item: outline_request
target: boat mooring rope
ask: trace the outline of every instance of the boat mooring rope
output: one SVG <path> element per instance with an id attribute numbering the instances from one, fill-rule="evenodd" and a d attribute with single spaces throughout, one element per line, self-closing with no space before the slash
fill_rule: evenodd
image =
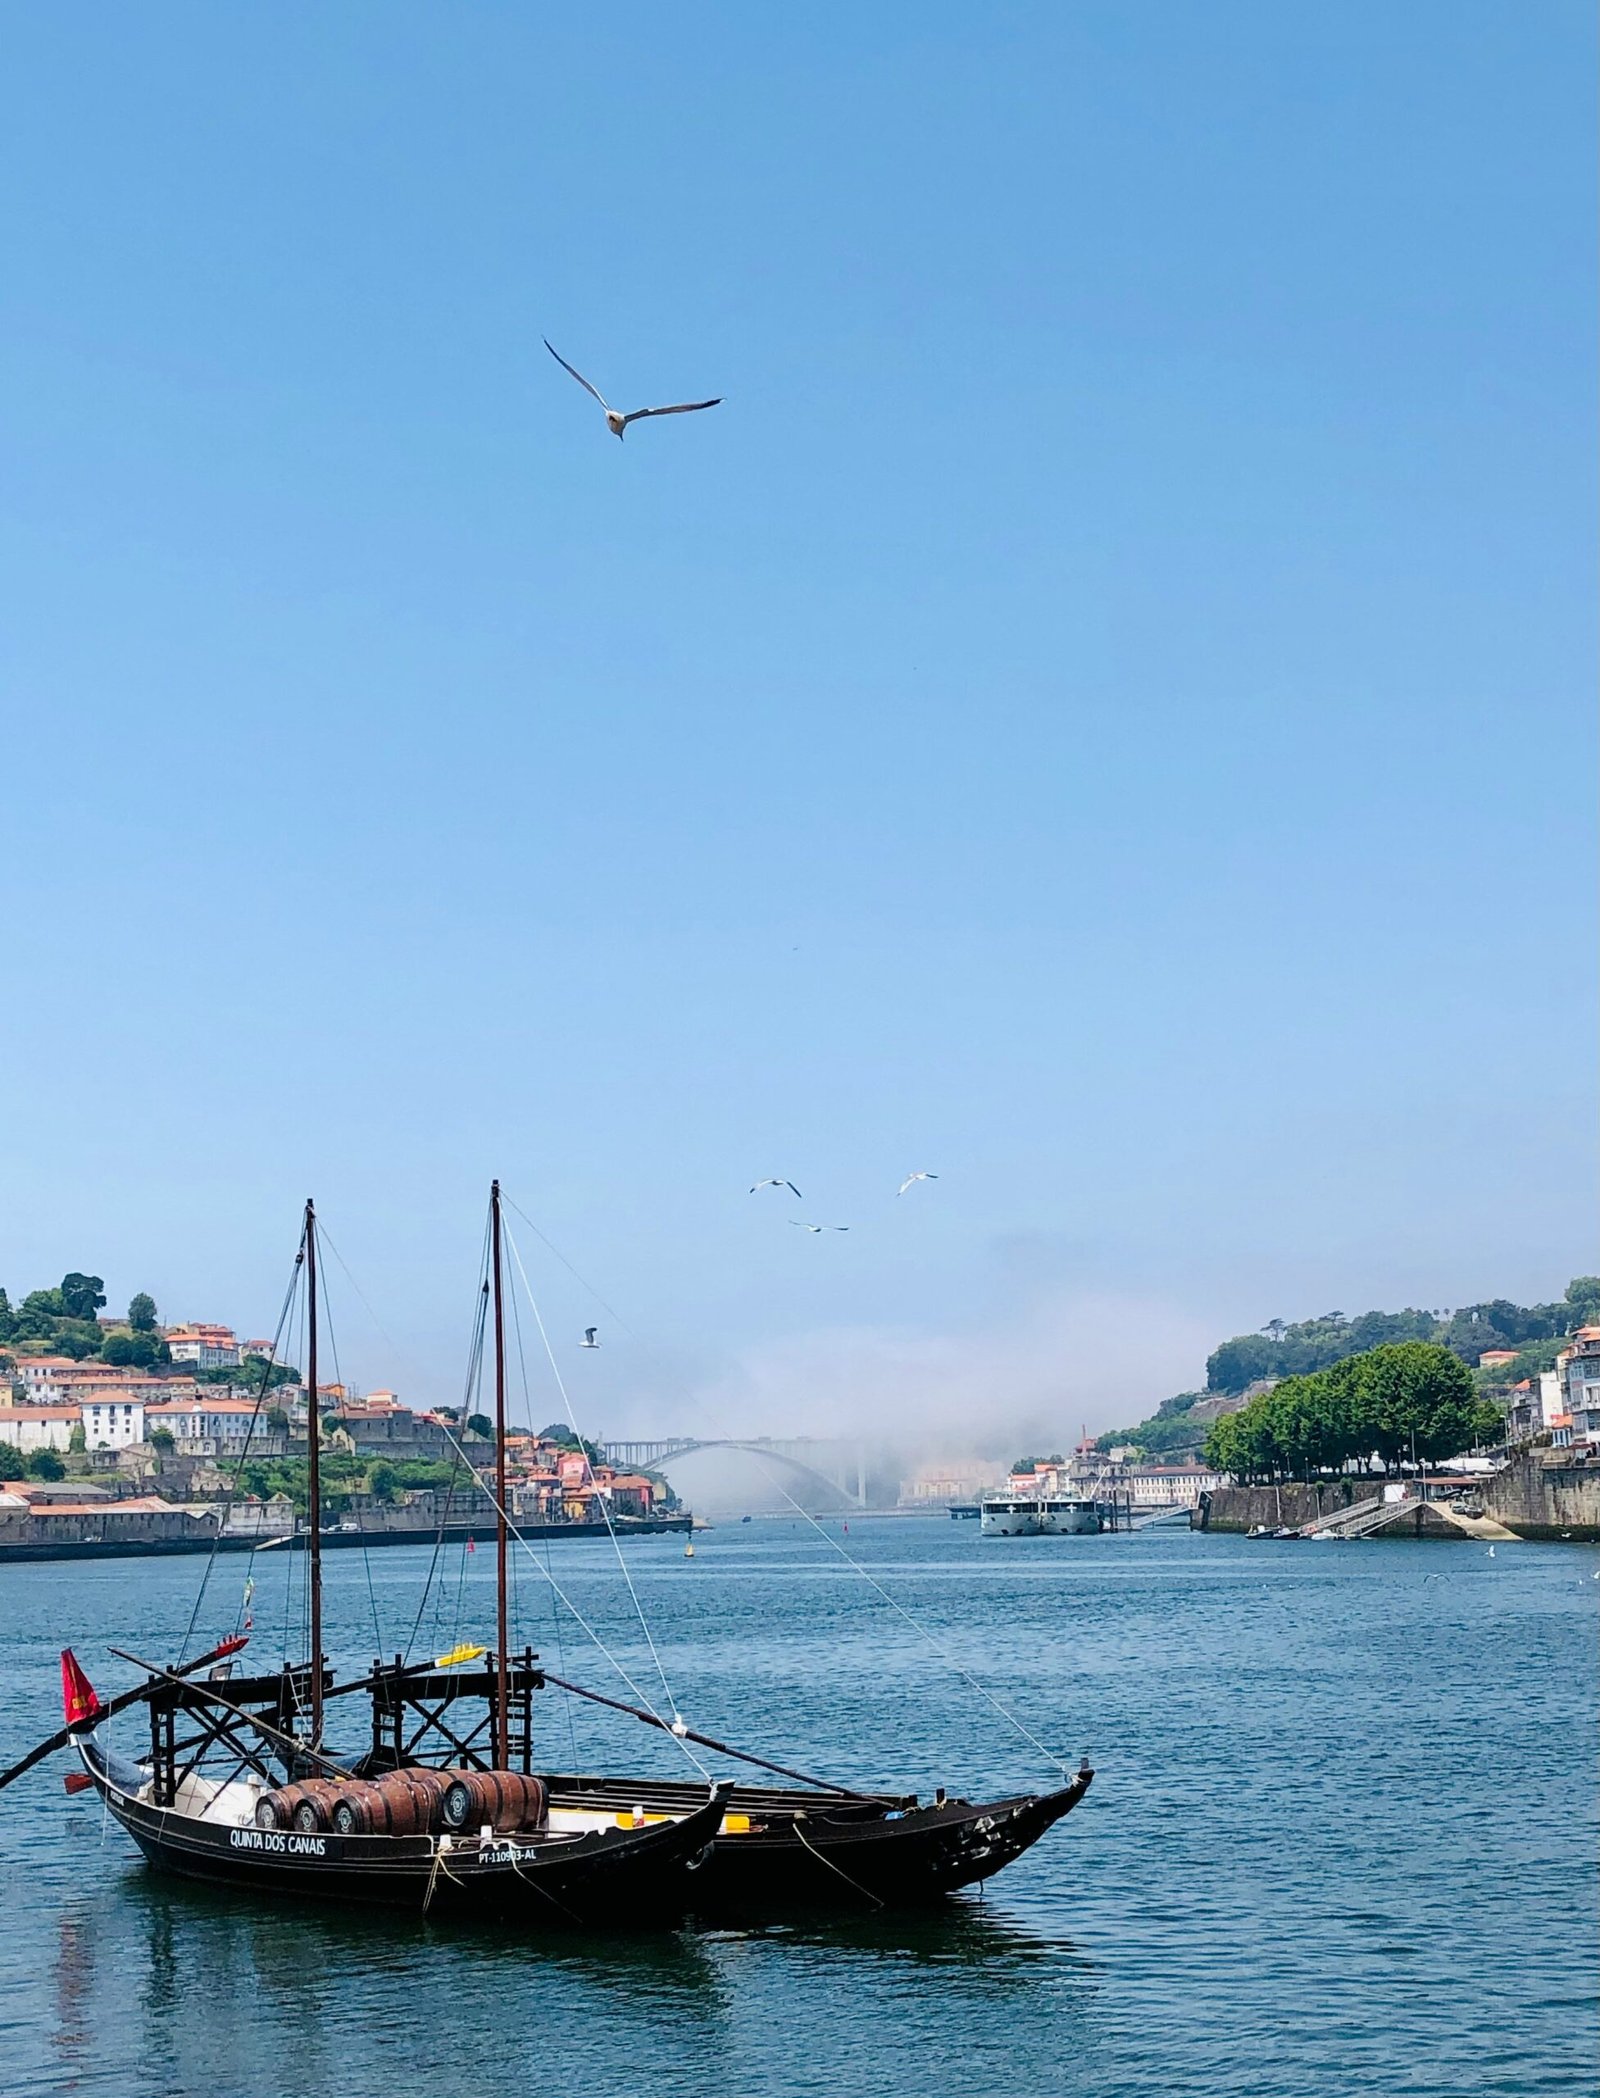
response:
<path id="1" fill-rule="evenodd" d="M 952 1655 L 933 1634 L 905 1609 L 838 1540 L 832 1536 L 793 1498 L 774 1473 L 773 1482 L 784 1498 L 845 1560 L 941 1657 L 1017 1734 L 1066 1777 L 1071 1778 L 1072 1770 Z"/>
<path id="2" fill-rule="evenodd" d="M 856 1892 L 878 1909 L 886 1907 L 884 1901 L 862 1886 L 840 1867 L 817 1850 L 809 1842 L 798 1817 L 793 1825 L 799 1841 L 809 1854 L 846 1882 Z"/>

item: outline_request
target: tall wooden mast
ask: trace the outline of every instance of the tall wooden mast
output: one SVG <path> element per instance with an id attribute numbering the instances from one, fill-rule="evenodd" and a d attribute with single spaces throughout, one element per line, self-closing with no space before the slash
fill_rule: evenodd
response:
<path id="1" fill-rule="evenodd" d="M 500 1185 L 496 1179 L 491 1187 L 491 1220 L 495 1393 L 495 1433 L 497 1626 L 496 1693 L 493 1735 L 493 1763 L 498 1770 L 510 1767 L 508 1685 L 509 1628 L 507 1571 L 508 1551 L 504 1317 L 503 1298 Z"/>
<path id="2" fill-rule="evenodd" d="M 308 1386 L 308 1569 L 311 1681 L 310 1686 L 311 1746 L 320 1747 L 323 1728 L 323 1708 L 320 1465 L 320 1425 L 318 1391 L 318 1316 L 315 1213 L 312 1199 L 306 1200 L 304 1221 L 304 1247 L 307 1293 L 308 1342 L 307 1370 Z"/>

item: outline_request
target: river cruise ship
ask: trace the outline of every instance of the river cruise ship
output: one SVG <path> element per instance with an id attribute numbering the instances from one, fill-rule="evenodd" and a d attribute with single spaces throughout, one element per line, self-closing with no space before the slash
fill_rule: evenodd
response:
<path id="1" fill-rule="evenodd" d="M 1097 1534 L 1102 1528 L 1100 1512 L 1094 1499 L 1033 1489 L 1019 1492 L 999 1492 L 982 1497 L 979 1505 L 981 1534 L 988 1536 L 1023 1536 Z"/>

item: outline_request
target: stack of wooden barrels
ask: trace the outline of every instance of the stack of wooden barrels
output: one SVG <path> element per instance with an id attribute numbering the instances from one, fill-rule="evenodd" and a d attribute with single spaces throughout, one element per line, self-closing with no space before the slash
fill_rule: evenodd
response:
<path id="1" fill-rule="evenodd" d="M 263 1829 L 321 1833 L 404 1836 L 448 1832 L 475 1833 L 486 1825 L 495 1835 L 532 1831 L 545 1825 L 547 1795 L 540 1779 L 516 1773 L 406 1767 L 372 1780 L 308 1779 L 280 1787 L 259 1799 L 255 1820 Z"/>

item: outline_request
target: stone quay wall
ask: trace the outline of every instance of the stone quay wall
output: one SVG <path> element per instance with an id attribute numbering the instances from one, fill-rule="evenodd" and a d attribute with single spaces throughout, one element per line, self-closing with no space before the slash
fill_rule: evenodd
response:
<path id="1" fill-rule="evenodd" d="M 1315 1483 L 1287 1482 L 1279 1486 L 1223 1486 L 1202 1497 L 1200 1505 L 1191 1512 L 1190 1527 L 1231 1533 L 1248 1531 L 1259 1526 L 1271 1529 L 1283 1525 L 1298 1527 L 1325 1514 L 1331 1514 L 1382 1491 L 1382 1479 L 1345 1478 Z"/>
<path id="2" fill-rule="evenodd" d="M 1600 1462 L 1576 1460 L 1572 1451 L 1536 1450 L 1526 1453 L 1483 1484 L 1481 1495 L 1484 1511 L 1522 1537 L 1543 1541 L 1600 1541 Z"/>

